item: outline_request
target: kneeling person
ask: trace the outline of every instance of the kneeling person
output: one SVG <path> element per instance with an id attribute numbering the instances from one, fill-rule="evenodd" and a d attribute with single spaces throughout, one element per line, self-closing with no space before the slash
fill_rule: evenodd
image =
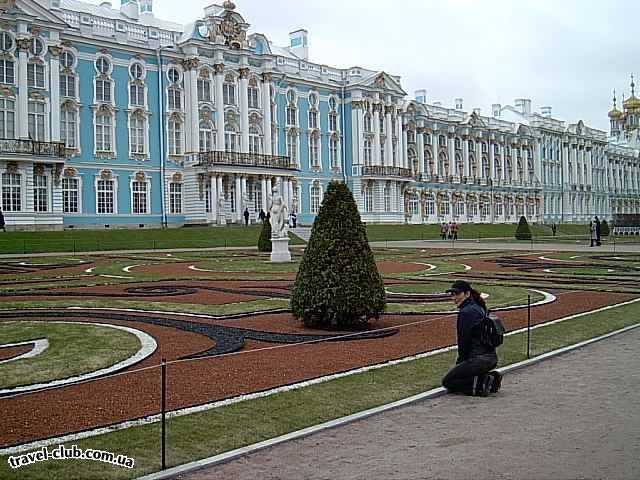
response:
<path id="1" fill-rule="evenodd" d="M 493 370 L 497 365 L 498 361 L 495 348 L 482 340 L 481 335 L 481 325 L 487 313 L 487 306 L 480 294 L 467 281 L 456 281 L 447 292 L 451 295 L 452 300 L 459 310 L 457 322 L 458 356 L 456 366 L 449 371 L 442 381 L 443 386 L 451 392 L 462 393 L 469 395 L 482 396 L 497 392 L 501 386 L 502 376 L 499 372 Z"/>

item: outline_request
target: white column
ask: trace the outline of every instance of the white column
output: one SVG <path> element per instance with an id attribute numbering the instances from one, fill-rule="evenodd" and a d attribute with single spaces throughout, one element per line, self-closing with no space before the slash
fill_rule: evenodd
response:
<path id="1" fill-rule="evenodd" d="M 456 175 L 455 170 L 455 138 L 453 137 L 447 136 L 448 146 L 449 168 L 449 172 L 444 173 L 444 175 L 448 175 L 452 176 Z"/>
<path id="2" fill-rule="evenodd" d="M 395 166 L 393 158 L 393 138 L 394 128 L 391 111 L 393 107 L 388 105 L 385 109 L 386 133 L 387 131 L 385 149 L 386 164 L 390 165 Z"/>
<path id="3" fill-rule="evenodd" d="M 241 140 L 241 153 L 249 153 L 249 117 L 248 112 L 248 82 L 249 68 L 241 68 L 240 70 L 240 118 Z"/>
<path id="4" fill-rule="evenodd" d="M 505 152 L 506 150 L 504 144 L 499 144 L 499 149 L 502 166 L 501 179 L 503 182 L 506 181 L 506 157 Z"/>
<path id="5" fill-rule="evenodd" d="M 218 196 L 217 187 L 217 175 L 210 175 L 210 183 L 211 205 L 211 216 L 214 221 L 218 220 L 217 219 L 218 202 L 217 201 Z"/>
<path id="6" fill-rule="evenodd" d="M 377 166 L 381 164 L 381 157 L 380 152 L 381 148 L 380 115 L 380 108 L 382 108 L 382 105 L 374 105 L 373 125 L 374 129 L 374 139 L 372 160 L 372 164 Z"/>
<path id="7" fill-rule="evenodd" d="M 263 176 L 261 179 L 261 185 L 262 207 L 263 211 L 264 209 L 265 214 L 267 213 L 269 209 L 267 204 L 268 198 L 268 193 L 267 178 Z"/>
<path id="8" fill-rule="evenodd" d="M 286 182 L 287 188 L 287 204 L 289 212 L 291 212 L 293 208 L 293 197 L 294 199 L 293 185 L 291 179 L 292 178 L 287 178 Z"/>
<path id="9" fill-rule="evenodd" d="M 469 153 L 470 153 L 469 148 L 469 141 L 466 137 L 464 140 L 463 138 L 463 150 L 464 176 L 469 177 L 471 176 L 470 162 Z"/>
<path id="10" fill-rule="evenodd" d="M 264 144 L 264 153 L 268 155 L 275 154 L 272 151 L 272 134 L 271 127 L 272 129 L 271 106 L 271 74 L 266 73 L 263 74 L 262 95 L 263 118 Z"/>
<path id="11" fill-rule="evenodd" d="M 475 146 L 476 149 L 475 156 L 476 173 L 477 177 L 475 178 L 482 178 L 482 139 L 477 139 Z"/>
<path id="12" fill-rule="evenodd" d="M 396 118 L 396 130 L 398 133 L 397 163 L 400 167 L 405 168 L 409 168 L 408 164 L 407 145 L 407 132 L 403 129 L 402 120 L 402 115 L 400 110 L 398 110 L 398 114 Z"/>
<path id="13" fill-rule="evenodd" d="M 241 178 L 238 174 L 235 177 L 235 198 L 236 212 L 236 216 L 235 220 L 241 223 L 242 221 L 242 216 L 243 212 L 242 207 L 242 196 L 241 198 L 242 191 L 242 187 Z"/>
<path id="14" fill-rule="evenodd" d="M 494 181 L 496 177 L 495 167 L 494 162 L 495 164 L 495 159 L 494 144 L 489 141 L 488 144 L 489 153 L 488 156 L 490 165 L 489 173 L 490 171 L 490 181 Z M 493 210 L 493 198 L 491 202 L 492 207 L 491 207 Z"/>
<path id="15" fill-rule="evenodd" d="M 28 97 L 27 74 L 28 55 L 27 52 L 28 44 L 27 40 L 23 40 L 22 43 L 18 43 L 19 52 L 18 71 L 18 126 L 17 130 L 18 134 L 18 138 L 27 139 L 29 138 L 28 125 Z"/>
<path id="16" fill-rule="evenodd" d="M 437 176 L 439 175 L 443 175 L 439 170 L 439 144 L 437 132 L 433 130 L 432 135 L 432 154 L 434 162 L 434 170 L 432 174 Z"/>
<path id="17" fill-rule="evenodd" d="M 219 151 L 225 151 L 225 128 L 224 105 L 223 91 L 224 75 L 224 64 L 220 63 L 215 65 L 215 101 L 217 117 L 216 128 L 217 128 L 216 137 L 216 149 Z"/>
<path id="18" fill-rule="evenodd" d="M 60 74 L 60 67 L 59 56 L 61 52 L 60 47 L 51 47 L 50 50 L 51 55 L 50 60 L 50 72 L 51 118 L 51 142 L 60 142 L 60 88 L 59 84 Z"/>
<path id="19" fill-rule="evenodd" d="M 241 218 L 243 222 L 244 220 L 244 201 L 248 194 L 247 183 L 247 178 L 243 176 L 242 178 L 241 176 L 241 197 L 242 201 L 241 208 L 242 217 Z"/>
<path id="20" fill-rule="evenodd" d="M 191 142 L 191 148 L 187 147 L 186 152 L 198 153 L 200 149 L 199 142 L 199 104 L 197 86 L 198 74 L 198 70 L 197 68 L 199 63 L 197 59 L 192 59 L 191 69 L 187 71 L 188 77 L 187 77 L 191 87 L 191 94 L 192 100 L 190 104 L 186 104 L 191 107 L 186 112 L 191 115 L 186 119 L 190 122 Z"/>
<path id="21" fill-rule="evenodd" d="M 535 179 L 539 179 L 542 183 L 543 174 L 542 173 L 542 160 L 541 162 L 542 154 L 542 144 L 538 141 L 533 151 L 534 153 L 534 175 Z"/>
<path id="22" fill-rule="evenodd" d="M 524 146 L 520 146 L 520 150 L 522 159 L 523 169 L 523 178 L 520 180 L 524 182 L 529 182 L 528 161 L 528 157 L 526 154 L 526 150 L 522 147 Z"/>
<path id="23" fill-rule="evenodd" d="M 416 147 L 418 151 L 418 164 L 419 162 L 417 174 L 421 175 L 425 173 L 425 169 L 424 165 L 425 161 L 424 146 L 424 134 L 421 128 L 419 128 L 416 133 Z M 406 139 L 406 130 L 404 133 Z"/>

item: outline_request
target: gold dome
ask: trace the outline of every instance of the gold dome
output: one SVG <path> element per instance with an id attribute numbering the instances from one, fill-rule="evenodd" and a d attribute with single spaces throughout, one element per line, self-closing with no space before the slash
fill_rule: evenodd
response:
<path id="1" fill-rule="evenodd" d="M 617 119 L 623 116 L 623 112 L 619 111 L 618 109 L 614 107 L 608 114 L 609 118 L 616 119 Z"/>
<path id="2" fill-rule="evenodd" d="M 636 109 L 640 109 L 640 99 L 639 99 L 633 95 L 623 102 L 623 107 L 624 105 L 625 110 Z"/>

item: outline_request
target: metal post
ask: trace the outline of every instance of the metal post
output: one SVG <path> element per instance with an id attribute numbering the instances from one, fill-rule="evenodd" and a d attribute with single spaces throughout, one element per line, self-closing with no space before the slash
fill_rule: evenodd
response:
<path id="1" fill-rule="evenodd" d="M 162 470 L 166 470 L 166 360 L 163 357 L 161 367 L 161 434 L 162 466 Z"/>
<path id="2" fill-rule="evenodd" d="M 527 312 L 527 359 L 530 359 L 531 335 L 531 295 L 528 295 Z"/>

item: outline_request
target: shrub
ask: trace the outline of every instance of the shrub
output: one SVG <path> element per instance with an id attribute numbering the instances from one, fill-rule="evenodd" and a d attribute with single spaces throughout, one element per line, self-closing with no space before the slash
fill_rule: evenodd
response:
<path id="1" fill-rule="evenodd" d="M 271 235 L 272 233 L 270 221 L 266 218 L 263 222 L 261 233 L 258 242 L 258 252 L 271 252 L 272 250 Z"/>
<path id="2" fill-rule="evenodd" d="M 601 226 L 600 231 L 601 237 L 608 237 L 610 234 L 610 228 L 606 219 L 601 222 Z"/>
<path id="3" fill-rule="evenodd" d="M 380 275 L 367 239 L 366 231 L 351 192 L 344 183 L 334 181 L 329 184 L 319 212 L 313 225 L 311 236 L 299 268 L 292 293 L 291 307 L 294 315 L 309 327 L 340 329 L 365 327 L 370 319 L 379 317 L 385 307 L 385 293 L 383 281 Z"/>
<path id="4" fill-rule="evenodd" d="M 519 240 L 531 240 L 532 236 L 531 230 L 527 221 L 525 217 L 521 216 L 517 229 L 516 228 L 515 238 Z"/>

